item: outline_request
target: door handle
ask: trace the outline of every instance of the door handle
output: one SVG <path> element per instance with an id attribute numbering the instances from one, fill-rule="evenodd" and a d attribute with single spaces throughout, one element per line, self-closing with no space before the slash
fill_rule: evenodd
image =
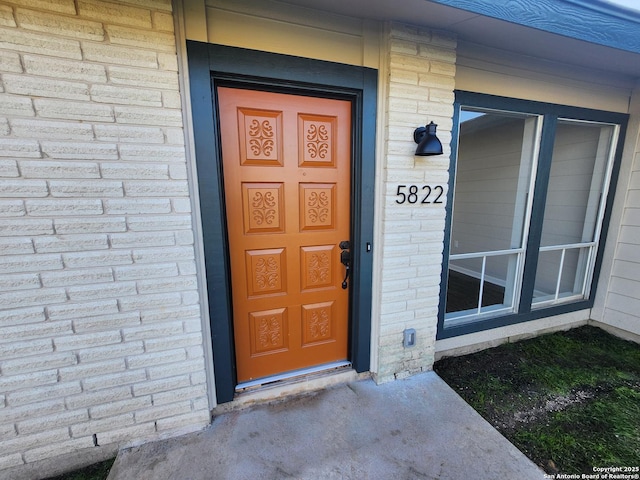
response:
<path id="1" fill-rule="evenodd" d="M 342 288 L 347 290 L 348 285 L 347 281 L 350 273 L 350 250 L 349 252 L 350 245 L 350 241 L 343 241 L 338 245 L 342 250 L 340 256 L 340 262 L 344 265 L 346 270 L 344 279 L 342 283 Z"/>

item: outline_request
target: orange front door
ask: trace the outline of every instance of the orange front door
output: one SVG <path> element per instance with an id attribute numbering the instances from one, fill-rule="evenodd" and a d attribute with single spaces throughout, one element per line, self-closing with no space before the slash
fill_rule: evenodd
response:
<path id="1" fill-rule="evenodd" d="M 235 349 L 238 383 L 304 368 L 347 359 L 348 325 L 348 289 L 342 288 L 345 269 L 340 260 L 340 242 L 350 238 L 351 103 L 347 101 L 220 87 L 218 91 L 225 195 L 231 265 Z"/>

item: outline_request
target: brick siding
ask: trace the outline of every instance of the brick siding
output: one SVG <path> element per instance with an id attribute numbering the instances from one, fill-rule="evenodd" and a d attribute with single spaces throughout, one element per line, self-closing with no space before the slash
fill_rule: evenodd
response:
<path id="1" fill-rule="evenodd" d="M 443 185 L 446 194 L 447 185 L 453 110 L 456 51 L 456 38 L 448 34 L 400 24 L 391 24 L 387 33 L 387 77 L 385 165 L 383 175 L 384 209 L 381 213 L 383 245 L 380 278 L 378 360 L 376 376 L 379 382 L 400 378 L 433 368 L 445 220 L 445 203 L 426 205 L 396 204 L 398 185 Z M 438 125 L 437 134 L 443 145 L 444 155 L 429 157 L 415 157 L 414 129 L 431 121 Z M 403 348 L 403 331 L 407 328 L 415 328 L 417 345 L 409 348 Z"/>
<path id="2" fill-rule="evenodd" d="M 205 426 L 210 420 L 206 393 L 200 312 L 199 308 L 175 44 L 170 0 L 128 0 L 108 2 L 97 0 L 0 0 L 0 440 L 0 477 L 24 464 L 94 447 L 94 433 L 100 445 L 117 445 Z"/>

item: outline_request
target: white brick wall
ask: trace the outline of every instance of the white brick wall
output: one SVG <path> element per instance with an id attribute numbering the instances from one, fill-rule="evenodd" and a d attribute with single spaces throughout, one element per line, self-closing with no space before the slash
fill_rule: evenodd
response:
<path id="1" fill-rule="evenodd" d="M 445 203 L 437 205 L 396 204 L 398 185 L 443 185 L 446 194 L 447 185 L 453 110 L 456 51 L 456 39 L 447 34 L 406 25 L 392 24 L 387 32 L 387 63 L 388 81 L 386 88 L 388 94 L 385 112 L 386 122 L 383 180 L 384 204 L 380 217 L 382 222 L 382 248 L 378 247 L 381 268 L 379 280 L 381 287 L 377 306 L 379 313 L 376 377 L 379 382 L 400 378 L 431 368 L 434 360 L 436 327 L 445 220 Z M 437 134 L 443 145 L 444 155 L 431 157 L 414 157 L 413 129 L 431 121 L 438 125 Z M 410 348 L 403 348 L 403 331 L 408 328 L 416 328 L 417 345 Z"/>
<path id="2" fill-rule="evenodd" d="M 93 434 L 101 445 L 121 444 L 206 425 L 209 421 L 188 187 L 174 35 L 170 0 L 0 0 L 0 442 L 0 477 L 19 478 L 20 465 L 94 447 Z"/>

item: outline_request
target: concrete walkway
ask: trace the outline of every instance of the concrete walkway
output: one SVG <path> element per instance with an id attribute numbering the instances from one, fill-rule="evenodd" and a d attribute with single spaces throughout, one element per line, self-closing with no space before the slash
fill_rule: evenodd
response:
<path id="1" fill-rule="evenodd" d="M 544 473 L 485 421 L 432 371 L 406 379 L 377 386 L 372 380 L 359 381 L 269 405 L 263 405 L 223 414 L 215 418 L 211 426 L 204 431 L 164 441 L 151 443 L 120 452 L 107 480 L 186 480 L 287 479 L 394 480 L 417 479 L 524 480 L 544 478 Z"/>

